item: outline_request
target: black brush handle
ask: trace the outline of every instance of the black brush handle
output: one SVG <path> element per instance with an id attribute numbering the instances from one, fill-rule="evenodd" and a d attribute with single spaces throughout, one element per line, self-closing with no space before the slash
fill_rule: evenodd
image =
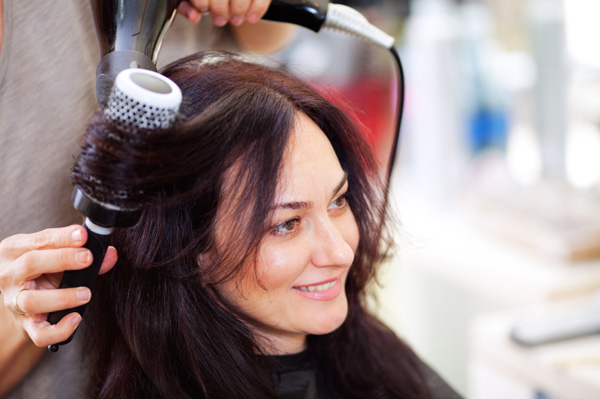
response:
<path id="1" fill-rule="evenodd" d="M 110 243 L 110 233 L 108 231 L 101 231 L 108 234 L 101 234 L 91 229 L 85 222 L 83 225 L 87 231 L 88 237 L 87 241 L 83 247 L 89 249 L 93 256 L 92 264 L 87 268 L 80 270 L 71 270 L 65 271 L 59 288 L 71 288 L 85 286 L 91 290 L 94 284 Z M 47 320 L 52 324 L 56 324 L 65 316 L 73 312 L 78 312 L 82 317 L 86 307 L 86 304 L 73 308 L 52 312 L 48 316 Z M 75 331 L 67 340 L 55 345 L 63 345 L 71 341 L 75 333 Z"/>

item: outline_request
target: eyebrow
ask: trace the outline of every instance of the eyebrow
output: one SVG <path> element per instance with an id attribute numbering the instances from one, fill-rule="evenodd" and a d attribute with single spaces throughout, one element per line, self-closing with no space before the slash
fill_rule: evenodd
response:
<path id="1" fill-rule="evenodd" d="M 311 201 L 293 201 L 285 203 L 275 204 L 272 209 L 289 209 L 296 210 L 307 209 L 313 207 L 314 203 Z M 335 188 L 332 193 L 333 198 L 344 186 L 348 180 L 346 171 L 344 175 L 338 184 Z"/>

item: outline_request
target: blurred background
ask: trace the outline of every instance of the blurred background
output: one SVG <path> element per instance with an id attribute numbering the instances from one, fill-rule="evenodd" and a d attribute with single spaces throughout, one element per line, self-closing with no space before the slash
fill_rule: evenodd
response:
<path id="1" fill-rule="evenodd" d="M 357 0 L 341 2 L 355 7 L 380 28 L 396 36 L 406 76 L 404 116 L 396 165 L 392 178 L 392 201 L 400 220 L 397 256 L 387 265 L 376 289 L 378 313 L 449 383 L 467 398 L 578 398 L 600 398 L 600 132 L 600 22 L 600 2 L 587 0 Z M 387 165 L 394 124 L 397 73 L 389 52 L 334 33 L 299 32 L 291 45 L 276 55 L 279 60 L 322 87 L 331 97 L 351 106 L 367 128 L 383 165 Z"/>

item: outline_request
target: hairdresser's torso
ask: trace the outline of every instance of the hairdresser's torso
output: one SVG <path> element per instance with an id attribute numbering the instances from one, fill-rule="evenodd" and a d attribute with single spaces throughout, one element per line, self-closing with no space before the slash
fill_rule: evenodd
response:
<path id="1" fill-rule="evenodd" d="M 95 104 L 94 76 L 98 55 L 97 44 L 89 4 L 85 2 L 20 2 L 13 0 L 3 0 L 4 31 L 0 59 L 0 147 L 1 154 L 0 185 L 6 189 L 0 190 L 0 239 L 12 234 L 32 232 L 52 226 L 62 226 L 79 220 L 70 203 L 69 168 L 77 148 L 77 141 Z"/>
<path id="2" fill-rule="evenodd" d="M 64 226 L 82 221 L 71 205 L 72 186 L 69 179 L 70 169 L 78 149 L 78 141 L 89 118 L 96 108 L 95 87 L 96 66 L 99 59 L 99 50 L 89 2 L 84 1 L 46 2 L 25 2 L 14 0 L 0 0 L 2 4 L 2 45 L 0 49 L 0 188 L 0 240 L 17 233 L 32 233 L 46 228 Z M 42 360 L 29 375 L 7 398 L 30 398 L 87 397 L 83 394 L 88 385 L 89 368 L 82 353 L 81 341 L 63 347 L 59 354 L 45 354 Z M 163 48 L 165 63 L 197 50 L 207 44 L 230 43 L 225 36 L 210 36 L 211 27 L 210 22 L 196 28 L 183 18 L 178 18 Z"/>
<path id="3" fill-rule="evenodd" d="M 0 55 L 1 53 L 2 44 L 3 30 L 3 4 L 2 0 L 0 0 Z"/>
<path id="4" fill-rule="evenodd" d="M 78 138 L 95 106 L 95 67 L 98 57 L 98 47 L 89 2 L 81 1 L 49 2 L 23 2 L 15 0 L 1 0 L 3 4 L 3 30 L 0 62 L 0 187 L 0 239 L 16 233 L 28 233 L 55 226 L 61 226 L 80 221 L 70 202 L 71 185 L 68 176 L 73 157 L 77 150 Z M 7 398 L 31 398 L 86 397 L 82 394 L 89 384 L 81 374 L 88 370 L 79 354 L 79 342 L 55 358 L 46 354 L 29 375 Z M 60 368 L 61 372 L 49 373 Z"/>

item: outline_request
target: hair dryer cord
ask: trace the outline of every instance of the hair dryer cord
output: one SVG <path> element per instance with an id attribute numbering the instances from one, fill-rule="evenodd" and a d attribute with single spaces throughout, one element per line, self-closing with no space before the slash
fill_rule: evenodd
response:
<path id="1" fill-rule="evenodd" d="M 395 161 L 400 132 L 404 103 L 404 74 L 402 64 L 398 53 L 394 46 L 395 39 L 372 24 L 360 13 L 352 8 L 343 5 L 329 3 L 326 18 L 322 27 L 341 32 L 346 33 L 370 43 L 375 44 L 390 50 L 397 67 L 398 76 L 397 81 L 398 91 L 397 95 L 396 128 L 393 141 L 390 158 L 388 165 L 388 187 Z"/>

